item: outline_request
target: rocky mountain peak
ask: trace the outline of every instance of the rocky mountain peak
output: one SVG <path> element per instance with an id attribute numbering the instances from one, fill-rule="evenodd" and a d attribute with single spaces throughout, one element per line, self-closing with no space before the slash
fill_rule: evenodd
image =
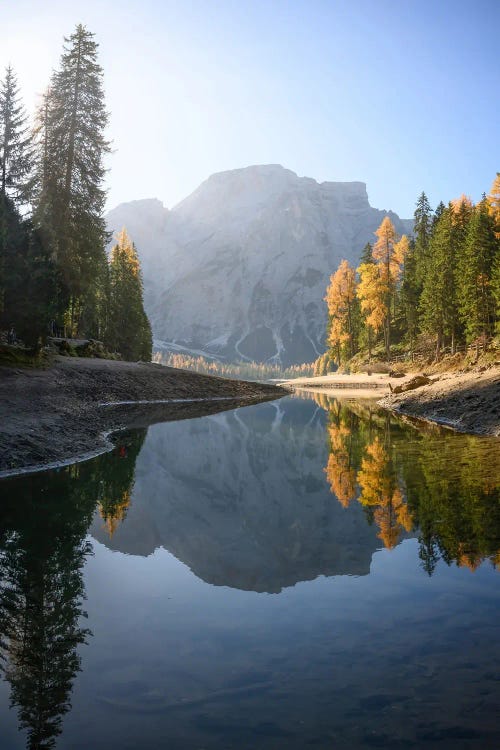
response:
<path id="1" fill-rule="evenodd" d="M 329 278 L 343 257 L 356 265 L 366 241 L 373 241 L 375 231 L 387 212 L 371 208 L 364 182 L 315 182 L 277 164 L 251 166 L 219 173 L 208 178 L 191 195 L 168 212 L 159 201 L 134 201 L 120 206 L 108 215 L 108 224 L 112 230 L 125 226 L 136 243 L 143 264 L 146 308 L 152 321 L 155 338 L 164 345 L 233 360 L 279 361 L 284 364 L 314 360 L 324 349 L 326 306 L 323 299 Z M 411 231 L 412 224 L 388 212 L 399 233 Z"/>

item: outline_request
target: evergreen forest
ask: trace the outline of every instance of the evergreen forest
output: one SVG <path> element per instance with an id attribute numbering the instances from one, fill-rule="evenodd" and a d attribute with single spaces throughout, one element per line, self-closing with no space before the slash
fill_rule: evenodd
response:
<path id="1" fill-rule="evenodd" d="M 315 362 L 315 374 L 325 374 L 333 366 L 345 366 L 357 359 L 413 359 L 418 352 L 431 352 L 431 359 L 438 360 L 446 353 L 453 355 L 471 348 L 478 354 L 498 345 L 500 330 L 500 173 L 496 174 L 489 194 L 476 205 L 465 195 L 444 205 L 442 201 L 433 212 L 425 193 L 421 194 L 416 204 L 413 235 L 398 237 L 391 219 L 386 215 L 375 234 L 375 241 L 364 246 L 357 269 L 343 259 L 332 277 L 325 298 L 328 308 L 327 352 Z"/>
<path id="2" fill-rule="evenodd" d="M 8 331 L 9 344 L 18 341 L 37 353 L 49 335 L 56 339 L 91 339 L 102 343 L 101 351 L 117 352 L 124 358 L 150 360 L 152 344 L 150 324 L 144 311 L 142 275 L 136 249 L 125 230 L 121 232 L 108 259 L 106 248 L 110 240 L 104 221 L 106 158 L 111 149 L 105 135 L 109 117 L 104 101 L 103 72 L 98 62 L 98 47 L 93 34 L 79 24 L 64 45 L 58 69 L 54 71 L 31 123 L 27 117 L 14 70 L 9 66 L 0 85 L 0 330 Z"/>

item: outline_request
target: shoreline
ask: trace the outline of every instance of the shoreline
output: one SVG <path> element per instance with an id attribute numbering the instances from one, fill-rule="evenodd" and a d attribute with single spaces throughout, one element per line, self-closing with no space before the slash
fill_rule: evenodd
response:
<path id="1" fill-rule="evenodd" d="M 284 387 L 292 390 L 319 391 L 328 396 L 343 398 L 371 398 L 377 400 L 378 405 L 404 417 L 414 418 L 458 432 L 479 436 L 500 437 L 500 366 L 495 365 L 488 368 L 480 367 L 464 372 L 444 372 L 437 376 L 433 375 L 430 383 L 398 394 L 391 393 L 389 383 L 392 388 L 406 383 L 419 373 L 409 373 L 403 378 L 392 378 L 383 375 L 371 376 L 357 374 L 353 375 L 330 375 L 313 378 L 306 378 L 281 382 Z M 386 393 L 380 394 L 382 388 Z"/>
<path id="2" fill-rule="evenodd" d="M 160 422 L 200 417 L 259 402 L 283 397 L 291 391 L 317 391 L 331 397 L 355 399 L 360 398 L 375 399 L 380 406 L 400 415 L 460 432 L 481 436 L 500 437 L 500 367 L 480 368 L 463 373 L 443 373 L 431 383 L 400 394 L 391 394 L 389 387 L 403 384 L 413 377 L 390 378 L 386 375 L 332 375 L 283 381 L 278 385 L 233 380 L 147 363 L 135 363 L 107 360 L 57 357 L 51 366 L 45 369 L 0 367 L 0 479 L 51 469 L 90 459 L 114 448 L 111 436 L 122 430 L 144 427 Z"/>
<path id="3" fill-rule="evenodd" d="M 59 467 L 92 458 L 114 447 L 109 436 L 122 430 L 145 427 L 155 423 L 204 416 L 266 400 L 273 400 L 285 396 L 288 392 L 279 386 L 220 378 L 150 363 L 136 363 L 111 360 L 57 357 L 51 365 L 44 369 L 0 367 L 0 479 Z"/>

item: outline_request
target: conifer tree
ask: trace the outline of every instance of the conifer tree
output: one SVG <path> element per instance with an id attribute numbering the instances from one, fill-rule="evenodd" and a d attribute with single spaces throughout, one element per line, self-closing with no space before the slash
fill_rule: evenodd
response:
<path id="1" fill-rule="evenodd" d="M 439 219 L 446 207 L 443 201 L 440 201 L 435 210 L 432 219 L 432 226 L 434 227 L 436 223 Z"/>
<path id="2" fill-rule="evenodd" d="M 5 254 L 5 273 L 4 308 L 0 320 L 0 327 L 14 327 L 17 335 L 27 347 L 37 350 L 47 331 L 48 323 L 53 314 L 53 302 L 55 291 L 55 272 L 51 260 L 38 235 L 34 230 L 29 220 L 21 218 L 11 199 L 5 198 L 4 208 L 6 245 Z"/>
<path id="3" fill-rule="evenodd" d="M 19 204 L 26 204 L 28 197 L 28 188 L 31 154 L 29 134 L 25 114 L 20 99 L 16 77 L 10 65 L 6 70 L 5 77 L 0 86 L 0 314 L 4 307 L 5 284 L 6 286 L 7 240 L 10 208 L 9 197 Z"/>
<path id="4" fill-rule="evenodd" d="M 496 257 L 494 263 L 492 275 L 492 292 L 495 303 L 496 331 L 500 336 L 500 247 L 497 245 Z"/>
<path id="5" fill-rule="evenodd" d="M 422 324 L 422 329 L 436 335 L 436 359 L 438 358 L 442 347 L 445 334 L 451 335 L 453 343 L 456 330 L 456 264 L 453 239 L 452 208 L 448 207 L 441 215 L 435 226 L 429 245 L 429 255 L 420 302 L 420 313 Z"/>
<path id="6" fill-rule="evenodd" d="M 28 199 L 28 192 L 29 176 L 33 157 L 32 148 L 32 141 L 24 108 L 21 102 L 17 80 L 12 67 L 8 66 L 6 70 L 5 77 L 0 86 L 0 191 L 2 199 L 7 195 L 19 204 L 25 204 Z"/>
<path id="7" fill-rule="evenodd" d="M 487 198 L 488 202 L 488 209 L 495 222 L 496 233 L 497 239 L 500 239 L 500 172 L 497 172 L 495 179 L 493 182 L 490 193 Z"/>
<path id="8" fill-rule="evenodd" d="M 109 116 L 105 110 L 101 68 L 97 62 L 98 47 L 93 35 L 81 24 L 66 41 L 58 71 L 53 75 L 49 92 L 44 103 L 41 144 L 43 154 L 39 153 L 37 183 L 39 191 L 35 215 L 37 224 L 51 245 L 51 250 L 62 272 L 61 304 L 68 310 L 66 318 L 71 335 L 78 331 L 81 317 L 89 316 L 85 308 L 94 304 L 95 294 L 93 287 L 105 265 L 105 245 L 107 237 L 103 214 L 105 198 L 103 157 L 110 149 L 104 135 Z"/>
<path id="9" fill-rule="evenodd" d="M 403 312 L 407 337 L 412 354 L 418 330 L 418 309 L 421 292 L 421 286 L 417 280 L 417 264 L 415 250 L 415 242 L 413 239 L 409 242 L 408 253 L 405 260 L 401 288 L 401 307 Z"/>
<path id="10" fill-rule="evenodd" d="M 493 282 L 494 269 L 498 260 L 498 243 L 495 236 L 495 222 L 489 212 L 487 199 L 483 199 L 478 205 L 474 211 L 468 226 L 464 251 L 460 265 L 461 282 L 460 287 L 460 313 L 465 329 L 467 340 L 472 341 L 482 337 L 485 344 L 494 330 L 495 312 L 494 286 Z"/>
<path id="11" fill-rule="evenodd" d="M 110 288 L 108 342 L 111 346 L 121 353 L 126 360 L 135 360 L 139 359 L 150 361 L 152 352 L 152 343 L 151 328 L 143 306 L 143 289 L 141 269 L 136 249 L 124 227 L 117 237 L 117 241 L 111 251 L 110 264 Z"/>
<path id="12" fill-rule="evenodd" d="M 414 236 L 415 244 L 413 253 L 414 257 L 415 273 L 415 282 L 419 285 L 421 290 L 425 273 L 425 269 L 429 254 L 429 245 L 432 229 L 432 211 L 425 192 L 422 192 L 417 201 L 414 216 Z"/>
<path id="13" fill-rule="evenodd" d="M 373 254 L 373 247 L 371 243 L 367 242 L 364 247 L 361 256 L 360 261 L 360 265 L 365 264 L 374 263 Z"/>

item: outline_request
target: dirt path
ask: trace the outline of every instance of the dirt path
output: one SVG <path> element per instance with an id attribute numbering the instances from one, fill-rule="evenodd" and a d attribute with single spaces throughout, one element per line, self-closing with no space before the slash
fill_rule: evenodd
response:
<path id="1" fill-rule="evenodd" d="M 242 404 L 282 397 L 286 392 L 275 386 L 218 378 L 152 364 L 123 362 L 106 360 L 57 357 L 52 366 L 46 369 L 28 369 L 0 367 L 0 476 L 14 470 L 39 468 L 56 462 L 63 462 L 105 450 L 107 443 L 103 434 L 123 427 L 144 426 L 157 422 L 203 415 L 232 408 Z"/>

